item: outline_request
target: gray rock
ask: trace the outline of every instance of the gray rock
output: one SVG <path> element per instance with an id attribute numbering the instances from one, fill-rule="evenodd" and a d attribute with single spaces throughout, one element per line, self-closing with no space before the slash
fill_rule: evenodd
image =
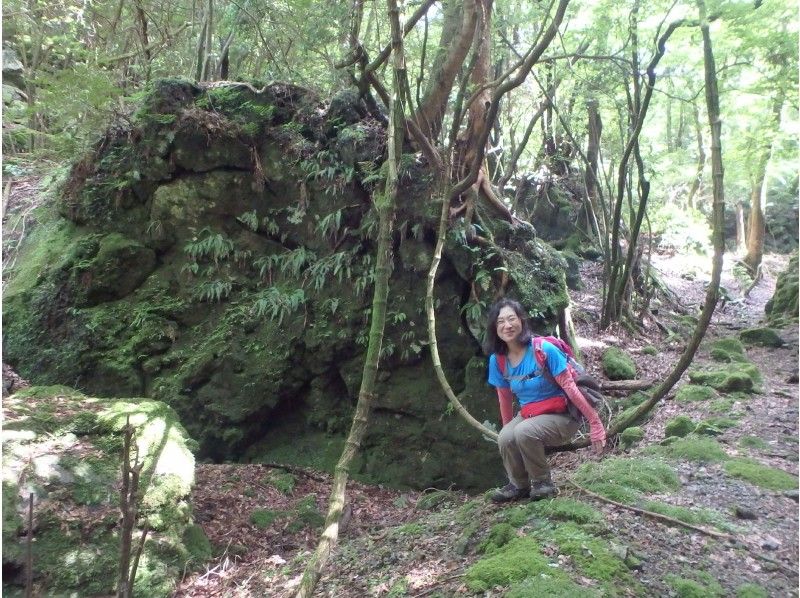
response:
<path id="1" fill-rule="evenodd" d="M 765 536 L 762 542 L 761 547 L 767 550 L 777 550 L 781 547 L 781 542 L 777 539 L 771 536 Z"/>
<path id="2" fill-rule="evenodd" d="M 741 505 L 734 505 L 734 513 L 737 518 L 745 520 L 756 520 L 757 516 L 754 510 L 748 507 Z"/>
<path id="3" fill-rule="evenodd" d="M 791 490 L 787 490 L 782 493 L 782 495 L 788 498 L 790 498 L 796 502 L 800 501 L 800 493 L 797 489 L 793 489 Z"/>

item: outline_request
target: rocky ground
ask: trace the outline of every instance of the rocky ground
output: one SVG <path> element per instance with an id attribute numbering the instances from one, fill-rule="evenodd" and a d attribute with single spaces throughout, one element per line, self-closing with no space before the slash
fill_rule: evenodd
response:
<path id="1" fill-rule="evenodd" d="M 586 450 L 552 457 L 562 498 L 573 498 L 601 515 L 604 543 L 630 568 L 611 586 L 600 584 L 583 557 L 601 558 L 588 543 L 572 554 L 561 544 L 541 543 L 549 567 L 567 572 L 574 583 L 555 594 L 524 585 L 513 595 L 797 596 L 798 581 L 798 490 L 769 490 L 727 474 L 721 462 L 678 459 L 669 461 L 680 479 L 680 489 L 648 497 L 693 512 L 714 513 L 713 526 L 701 521 L 694 529 L 637 512 L 582 493 L 571 483 L 577 466 L 590 458 Z M 452 491 L 405 492 L 350 483 L 339 545 L 316 593 L 321 596 L 447 596 L 469 593 L 467 571 L 484 555 L 480 545 L 496 522 L 513 519 L 512 507 L 494 507 L 485 498 Z M 330 486 L 328 474 L 275 465 L 199 465 L 194 500 L 196 517 L 220 555 L 198 571 L 186 573 L 175 596 L 291 596 L 297 590 L 303 566 L 315 545 Z M 728 415 L 736 422 L 715 437 L 729 457 L 748 457 L 765 466 L 798 475 L 798 337 L 796 325 L 779 331 L 786 344 L 780 348 L 747 348 L 747 358 L 759 368 L 764 380 L 754 396 L 729 402 L 722 415 L 710 404 L 677 402 L 673 393 L 658 406 L 644 429 L 644 440 L 633 450 L 610 446 L 606 459 L 644 455 L 664 439 L 664 425 L 680 413 L 697 420 Z M 641 378 L 661 379 L 676 364 L 689 332 L 678 325 L 680 315 L 697 315 L 704 296 L 709 260 L 661 256 L 653 261 L 660 277 L 674 294 L 674 303 L 653 304 L 655 317 L 668 331 L 663 331 L 652 318 L 636 335 L 623 329 L 597 333 L 599 269 L 590 263 L 582 271 L 586 292 L 575 293 L 575 320 L 587 366 L 597 372 L 600 349 L 613 343 L 633 354 Z M 716 310 L 707 339 L 733 337 L 742 329 L 759 325 L 785 257 L 767 256 L 763 278 L 747 295 L 727 262 L 723 282 L 728 300 Z M 484 596 L 503 596 L 508 590 L 500 585 L 483 589 Z M 516 535 L 538 537 L 535 524 L 518 528 Z M 693 366 L 711 362 L 703 344 Z"/>

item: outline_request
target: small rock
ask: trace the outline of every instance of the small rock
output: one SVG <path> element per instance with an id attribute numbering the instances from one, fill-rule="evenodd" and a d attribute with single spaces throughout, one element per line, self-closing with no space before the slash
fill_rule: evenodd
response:
<path id="1" fill-rule="evenodd" d="M 765 536 L 762 542 L 761 547 L 767 550 L 777 550 L 781 547 L 781 542 L 777 539 L 771 536 Z"/>
<path id="2" fill-rule="evenodd" d="M 745 520 L 756 520 L 757 516 L 754 510 L 748 507 L 740 505 L 734 505 L 734 513 L 737 518 Z"/>
<path id="3" fill-rule="evenodd" d="M 798 489 L 790 489 L 792 490 L 787 490 L 782 493 L 782 495 L 795 501 L 796 502 L 800 501 L 800 498 Z"/>

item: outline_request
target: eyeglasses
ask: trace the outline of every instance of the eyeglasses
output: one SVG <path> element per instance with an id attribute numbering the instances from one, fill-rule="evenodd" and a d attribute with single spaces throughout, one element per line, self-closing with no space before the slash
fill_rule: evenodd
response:
<path id="1" fill-rule="evenodd" d="M 503 318 L 499 318 L 496 322 L 497 327 L 503 326 L 507 324 L 513 324 L 519 321 L 518 317 L 514 315 Z"/>

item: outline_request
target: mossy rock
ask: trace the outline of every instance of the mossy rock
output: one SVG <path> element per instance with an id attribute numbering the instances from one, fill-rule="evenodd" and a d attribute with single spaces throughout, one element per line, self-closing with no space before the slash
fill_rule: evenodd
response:
<path id="1" fill-rule="evenodd" d="M 741 341 L 735 338 L 716 339 L 710 346 L 710 355 L 715 361 L 726 362 L 730 362 L 747 361 L 744 346 Z"/>
<path id="2" fill-rule="evenodd" d="M 693 384 L 685 384 L 679 388 L 675 396 L 675 400 L 678 402 L 703 402 L 712 400 L 718 396 L 714 389 L 710 387 Z"/>
<path id="3" fill-rule="evenodd" d="M 696 423 L 689 417 L 685 415 L 680 415 L 674 418 L 673 418 L 666 423 L 664 432 L 666 437 L 675 436 L 680 437 L 684 437 L 691 433 L 696 427 Z"/>
<path id="4" fill-rule="evenodd" d="M 620 445 L 624 448 L 629 448 L 641 441 L 644 437 L 644 431 L 641 427 L 633 426 L 622 431 L 620 435 Z"/>
<path id="5" fill-rule="evenodd" d="M 143 468 L 140 480 L 140 515 L 147 520 L 150 529 L 136 580 L 136 594 L 150 596 L 170 596 L 188 560 L 195 560 L 185 539 L 197 536 L 187 530 L 192 526 L 191 492 L 194 481 L 194 458 L 190 448 L 196 447 L 178 421 L 175 412 L 163 403 L 144 399 L 115 400 L 94 398 L 64 387 L 32 387 L 4 399 L 5 425 L 3 440 L 3 468 L 9 485 L 4 485 L 4 532 L 15 529 L 14 521 L 26 512 L 28 492 L 36 495 L 38 528 L 34 545 L 35 582 L 46 595 L 93 595 L 113 593 L 116 577 L 107 573 L 116 570 L 119 546 L 118 497 L 121 462 L 121 436 L 128 420 L 135 431 L 135 442 Z M 22 549 L 19 537 L 4 536 L 3 564 L 21 567 Z M 9 592 L 22 580 L 5 579 Z M 81 515 L 88 509 L 93 513 L 90 521 Z M 38 455 L 32 465 L 27 457 L 32 452 Z"/>
<path id="6" fill-rule="evenodd" d="M 602 354 L 602 365 L 603 371 L 609 380 L 631 380 L 636 378 L 637 372 L 635 363 L 627 353 L 616 347 L 610 347 Z"/>
<path id="7" fill-rule="evenodd" d="M 784 318 L 796 322 L 798 318 L 798 303 L 800 295 L 800 291 L 798 281 L 798 255 L 796 252 L 791 258 L 785 270 L 780 273 L 776 282 L 776 287 L 772 298 L 766 303 L 765 310 L 769 322 L 776 322 Z"/>
<path id="8" fill-rule="evenodd" d="M 723 367 L 701 370 L 693 370 L 689 372 L 689 380 L 694 384 L 705 385 L 724 393 L 737 392 L 753 393 L 762 376 L 756 366 L 750 363 L 738 362 L 727 367 Z"/>
<path id="9" fill-rule="evenodd" d="M 782 347 L 785 343 L 774 328 L 753 328 L 741 331 L 739 335 L 742 342 L 749 345 L 754 345 L 764 347 L 770 347 L 777 348 Z"/>
<path id="10" fill-rule="evenodd" d="M 642 348 L 642 353 L 646 355 L 653 356 L 658 355 L 659 352 L 657 348 L 651 345 L 649 345 Z"/>

